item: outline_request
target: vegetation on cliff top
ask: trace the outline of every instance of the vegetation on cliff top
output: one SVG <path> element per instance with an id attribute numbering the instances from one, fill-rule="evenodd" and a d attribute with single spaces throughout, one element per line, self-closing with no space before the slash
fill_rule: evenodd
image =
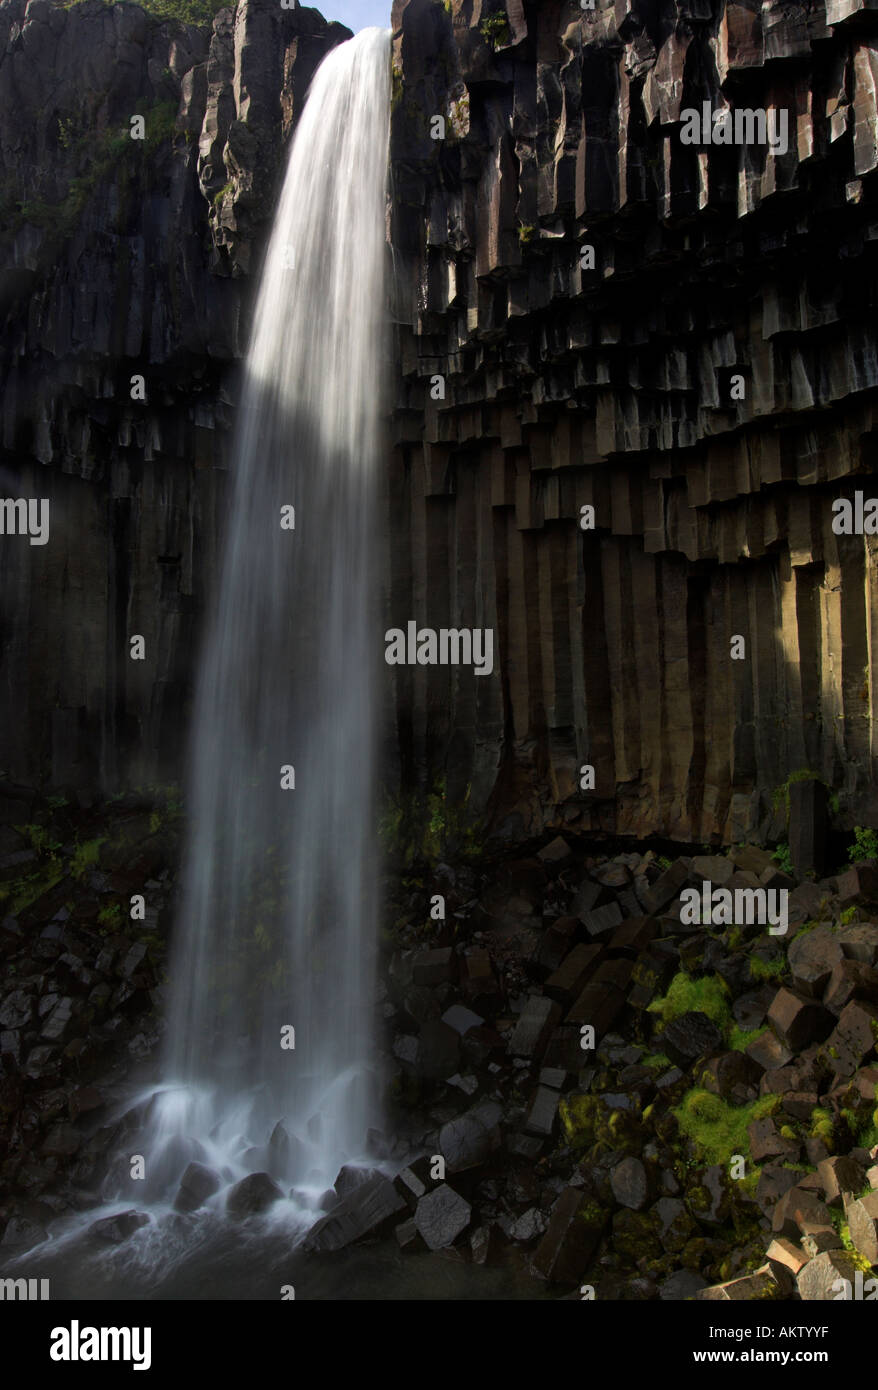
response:
<path id="1" fill-rule="evenodd" d="M 161 21 L 175 20 L 181 23 L 196 26 L 210 24 L 218 12 L 224 8 L 235 9 L 235 0 L 130 0 L 152 16 Z M 72 8 L 85 0 L 65 0 L 64 8 Z M 113 5 L 118 0 L 104 0 L 107 5 Z"/>

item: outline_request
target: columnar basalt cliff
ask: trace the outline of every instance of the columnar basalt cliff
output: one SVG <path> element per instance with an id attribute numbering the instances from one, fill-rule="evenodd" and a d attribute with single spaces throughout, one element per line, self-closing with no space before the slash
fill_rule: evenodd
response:
<path id="1" fill-rule="evenodd" d="M 697 3 L 618 6 L 411 0 L 394 5 L 391 223 L 397 338 L 393 447 L 387 470 L 387 624 L 494 628 L 494 675 L 474 680 L 472 668 L 396 667 L 389 784 L 424 794 L 444 783 L 447 798 L 512 839 L 555 826 L 702 841 L 783 836 L 770 792 L 800 768 L 816 771 L 839 796 L 838 826 L 877 822 L 873 725 L 875 537 L 834 534 L 832 501 L 875 491 L 872 413 L 878 371 L 873 316 L 877 26 L 868 10 Z M 112 789 L 179 778 L 193 665 L 207 596 L 213 592 L 225 470 L 255 285 L 290 131 L 318 61 L 348 31 L 311 11 L 246 0 L 204 28 L 157 22 L 135 5 L 0 0 L 0 283 L 1 495 L 50 499 L 52 542 L 42 548 L 5 536 L 0 552 L 3 634 L 0 769 L 27 785 Z M 682 112 L 709 107 L 787 115 L 789 148 L 683 144 Z M 131 635 L 146 637 L 147 661 L 129 660 Z M 595 767 L 594 790 L 579 789 L 582 765 Z M 144 141 L 130 139 L 133 114 L 145 117 Z M 729 659 L 733 637 L 744 638 L 744 660 Z"/>
<path id="2" fill-rule="evenodd" d="M 318 62 L 350 32 L 309 9 L 287 10 L 268 0 L 247 0 L 218 14 L 211 29 L 158 22 L 135 5 L 91 1 L 58 9 L 46 0 L 3 0 L 0 4 L 0 495 L 50 500 L 50 542 L 41 548 L 7 535 L 0 546 L 3 651 L 0 687 L 0 768 L 21 784 L 104 789 L 178 780 L 201 614 L 214 586 L 224 475 L 258 265 L 266 242 L 287 140 Z M 137 633 L 146 639 L 146 660 L 129 660 L 129 639 Z M 134 116 L 143 117 L 143 139 L 132 138 Z"/>
<path id="3" fill-rule="evenodd" d="M 426 790 L 445 775 L 447 790 L 512 837 L 560 824 L 697 841 L 780 835 L 770 791 L 798 769 L 813 768 L 839 793 L 839 825 L 874 819 L 875 537 L 833 533 L 833 499 L 875 492 L 876 329 L 875 324 L 878 21 L 858 0 L 812 4 L 725 4 L 720 0 L 622 0 L 609 4 L 398 0 L 394 8 L 393 216 L 400 360 L 390 492 L 396 542 L 391 592 L 392 619 L 496 629 L 498 678 L 473 681 L 471 670 L 403 668 L 398 741 L 404 778 Z M 763 111 L 769 132 L 788 120 L 788 143 L 694 146 L 681 140 L 685 111 Z M 581 765 L 594 765 L 595 791 L 579 791 Z M 733 637 L 744 637 L 744 660 L 730 660 Z M 594 530 L 579 527 L 586 506 L 594 507 Z"/>

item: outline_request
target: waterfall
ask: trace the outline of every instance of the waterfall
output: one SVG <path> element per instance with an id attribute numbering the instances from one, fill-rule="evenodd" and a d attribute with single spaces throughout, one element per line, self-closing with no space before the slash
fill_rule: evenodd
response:
<path id="1" fill-rule="evenodd" d="M 194 711 L 181 905 L 172 960 L 164 1088 L 153 1107 L 149 1187 L 171 1194 L 187 1161 L 194 1157 L 221 1170 L 226 1181 L 262 1169 L 309 1201 L 331 1184 L 342 1161 L 362 1156 L 371 1110 L 372 953 L 376 922 L 374 821 L 377 591 L 375 492 L 382 412 L 386 178 L 389 129 L 389 33 L 371 28 L 330 52 L 315 75 L 293 142 L 258 297 L 230 481 L 228 523 L 218 597 L 201 661 Z"/>

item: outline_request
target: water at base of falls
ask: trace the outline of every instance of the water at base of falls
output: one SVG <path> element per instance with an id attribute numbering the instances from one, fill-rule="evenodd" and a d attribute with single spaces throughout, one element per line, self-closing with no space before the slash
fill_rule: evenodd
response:
<path id="1" fill-rule="evenodd" d="M 367 1128 L 377 1120 L 372 1019 L 375 1005 L 376 863 L 375 809 L 376 657 L 380 649 L 374 495 L 382 441 L 386 247 L 385 212 L 390 93 L 389 32 L 372 28 L 333 50 L 317 70 L 295 134 L 257 301 L 227 498 L 229 514 L 217 602 L 208 626 L 193 714 L 181 904 L 170 965 L 164 1084 L 143 1102 L 139 1125 L 123 1135 L 102 1192 L 106 1205 L 83 1215 L 64 1239 L 75 1240 L 85 1225 L 132 1208 L 150 1217 L 114 1251 L 109 1227 L 105 1258 L 119 1267 L 170 1268 L 194 1242 L 215 1238 L 233 1186 L 249 1175 L 266 1174 L 248 1195 L 262 1231 L 281 1227 L 296 1236 L 315 1223 L 341 1165 L 366 1161 Z"/>

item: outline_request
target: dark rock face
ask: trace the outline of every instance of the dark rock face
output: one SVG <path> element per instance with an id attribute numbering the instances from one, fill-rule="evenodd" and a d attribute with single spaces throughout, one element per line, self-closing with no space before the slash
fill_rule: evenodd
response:
<path id="1" fill-rule="evenodd" d="M 239 1218 L 260 1213 L 266 1210 L 284 1195 L 267 1173 L 260 1172 L 249 1175 L 241 1180 L 230 1189 L 225 1202 L 228 1215 Z"/>
<path id="2" fill-rule="evenodd" d="M 878 379 L 875 327 L 854 308 L 874 276 L 872 188 L 878 159 L 873 14 L 857 3 L 745 10 L 722 1 L 695 9 L 663 0 L 621 4 L 506 4 L 507 23 L 484 31 L 484 7 L 465 0 L 398 0 L 394 7 L 393 226 L 399 368 L 389 489 L 396 534 L 391 581 L 392 621 L 495 629 L 495 675 L 479 680 L 454 669 L 400 668 L 397 678 L 399 768 L 422 791 L 446 773 L 448 789 L 510 837 L 563 825 L 640 834 L 658 830 L 688 842 L 769 833 L 774 813 L 768 791 L 798 767 L 833 768 L 843 823 L 875 823 L 875 759 L 867 739 L 873 687 L 863 676 L 872 563 L 867 539 L 833 533 L 832 501 L 864 489 L 875 460 L 873 405 Z M 788 114 L 789 148 L 682 144 L 682 111 L 703 104 Z M 581 765 L 594 765 L 595 790 L 579 790 Z M 729 660 L 733 636 L 745 638 L 745 660 Z M 594 506 L 594 530 L 580 529 L 581 508 Z M 430 139 L 433 116 L 445 119 L 445 139 Z"/>
<path id="3" fill-rule="evenodd" d="M 109 789 L 177 778 L 200 616 L 213 581 L 229 438 L 238 391 L 237 362 L 246 348 L 254 287 L 288 141 L 316 65 L 349 32 L 310 9 L 284 9 L 268 0 L 247 0 L 219 13 L 211 29 L 158 22 L 135 5 L 107 6 L 95 0 L 65 8 L 40 0 L 6 0 L 0 14 L 0 496 L 49 499 L 50 542 L 33 548 L 22 536 L 0 541 L 0 615 L 4 636 L 0 706 L 0 765 L 20 782 Z M 146 661 L 129 661 L 129 637 L 146 638 Z M 134 115 L 144 117 L 144 140 L 130 138 Z M 132 398 L 134 376 L 143 376 L 145 399 Z"/>

